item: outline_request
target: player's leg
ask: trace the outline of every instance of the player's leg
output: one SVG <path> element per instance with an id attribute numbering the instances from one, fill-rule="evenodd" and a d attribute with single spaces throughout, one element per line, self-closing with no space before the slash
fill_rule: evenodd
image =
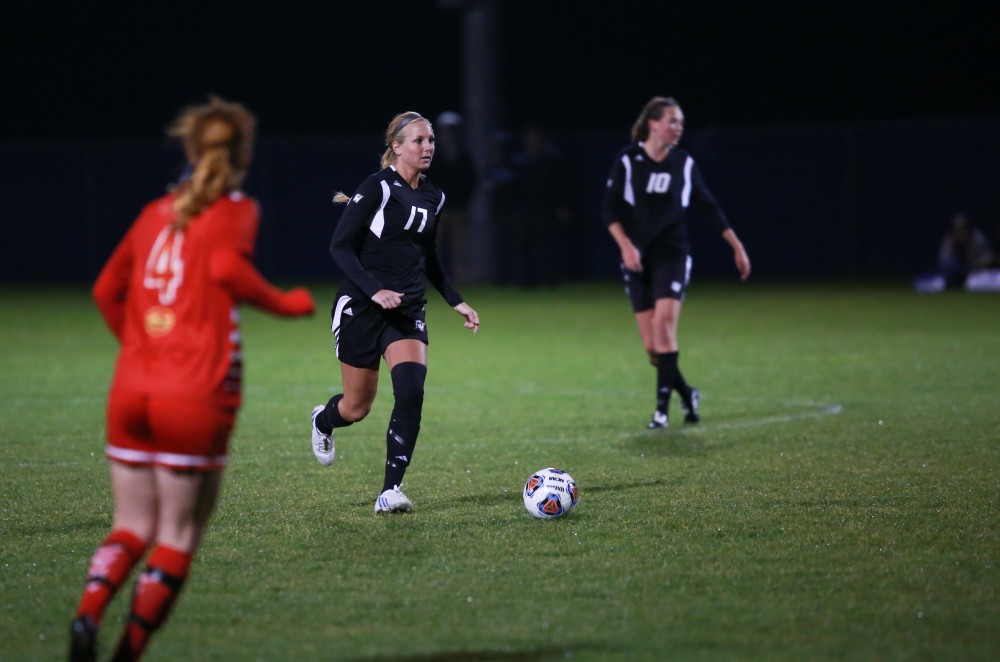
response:
<path id="1" fill-rule="evenodd" d="M 341 369 L 343 393 L 332 397 L 326 407 L 327 419 L 332 428 L 349 426 L 353 423 L 364 419 L 370 412 L 377 393 L 379 370 L 377 366 L 373 368 L 359 368 L 342 362 Z"/>
<path id="2" fill-rule="evenodd" d="M 105 609 L 129 576 L 133 568 L 143 557 L 156 525 L 156 499 L 155 484 L 152 467 L 134 466 L 111 462 L 111 476 L 115 507 L 113 524 L 110 532 L 93 555 L 89 566 L 86 585 L 78 605 L 71 629 L 70 660 L 96 660 L 96 638 Z"/>
<path id="3" fill-rule="evenodd" d="M 163 625 L 178 597 L 216 504 L 222 480 L 222 471 L 227 461 L 228 445 L 236 417 L 235 408 L 218 403 L 178 396 L 150 397 L 149 420 L 151 435 L 157 445 L 154 472 L 157 510 L 155 544 L 135 585 L 125 630 L 120 640 L 115 659 L 137 659 L 145 649 L 152 634 Z"/>
<path id="4" fill-rule="evenodd" d="M 699 391 L 687 383 L 679 367 L 679 343 L 676 339 L 676 322 L 674 328 L 675 342 L 678 348 L 677 360 L 678 366 L 675 374 L 674 389 L 680 397 L 680 403 L 685 415 L 685 423 L 696 423 L 700 421 L 699 410 L 699 403 L 700 395 Z M 672 292 L 676 292 L 681 302 L 685 300 L 687 290 L 690 284 L 692 261 L 690 256 L 686 256 L 682 259 L 674 260 L 672 268 L 673 272 Z"/>
<path id="5" fill-rule="evenodd" d="M 658 312 L 652 325 L 657 331 L 657 382 L 658 402 L 657 411 L 666 414 L 669 403 L 671 391 L 676 391 L 680 397 L 681 407 L 685 415 L 685 423 L 696 423 L 700 421 L 699 408 L 700 392 L 687 383 L 679 367 L 679 345 L 677 339 L 677 329 L 682 301 L 675 299 L 663 299 L 657 302 Z M 667 302 L 662 305 L 662 311 L 660 301 Z M 668 351 L 658 351 L 664 348 Z"/>
<path id="6" fill-rule="evenodd" d="M 157 467 L 155 473 L 159 506 L 159 520 L 156 543 L 136 584 L 124 633 L 120 639 L 114 659 L 133 660 L 141 656 L 154 632 L 164 624 L 188 576 L 191 563 L 197 551 L 218 498 L 222 474 L 221 470 L 211 471 L 179 470 Z"/>
<path id="7" fill-rule="evenodd" d="M 655 303 L 652 322 L 654 351 L 656 355 L 657 379 L 657 408 L 649 427 L 666 427 L 670 396 L 677 390 L 682 402 L 686 423 L 697 420 L 697 393 L 688 385 L 679 368 L 679 345 L 677 331 L 683 302 L 690 279 L 692 260 L 688 255 L 667 255 L 662 257 L 651 271 L 650 281 Z"/>
<path id="8" fill-rule="evenodd" d="M 627 295 L 635 317 L 641 341 L 651 364 L 655 366 L 656 362 L 656 355 L 653 342 L 653 312 L 655 302 L 652 291 L 649 272 L 631 272 L 621 265 L 622 272 L 626 295 Z"/>
<path id="9" fill-rule="evenodd" d="M 641 341 L 649 359 L 651 365 L 656 366 L 656 353 L 653 342 L 653 315 L 654 311 L 651 307 L 650 309 L 639 311 L 635 313 L 635 317 Z"/>
<path id="10" fill-rule="evenodd" d="M 112 392 L 109 397 L 106 421 L 108 432 L 108 454 L 111 459 L 110 470 L 114 504 L 114 514 L 111 530 L 91 558 L 86 581 L 70 630 L 70 659 L 85 660 L 96 659 L 97 634 L 105 609 L 143 556 L 156 528 L 156 498 L 147 415 L 147 402 L 143 397 L 123 392 Z M 132 464 L 123 464 L 123 457 L 128 457 Z"/>
<path id="11" fill-rule="evenodd" d="M 384 355 L 393 382 L 394 405 L 386 436 L 386 463 L 382 491 L 375 505 L 375 513 L 384 512 L 408 511 L 412 509 L 412 503 L 400 490 L 405 472 L 411 462 L 420 427 L 426 375 L 426 344 L 421 340 L 414 338 L 405 338 L 388 344 Z"/>
<path id="12" fill-rule="evenodd" d="M 365 418 L 370 411 L 377 393 L 380 354 L 378 340 L 385 326 L 385 321 L 369 302 L 358 301 L 346 296 L 340 296 L 334 306 L 332 328 L 336 341 L 336 352 L 341 364 L 341 371 L 343 392 L 335 395 L 324 405 L 318 405 L 313 408 L 311 416 L 311 440 L 314 457 L 323 465 L 331 465 L 335 456 L 333 428 L 346 427 Z"/>
<path id="13" fill-rule="evenodd" d="M 346 427 L 365 418 L 371 410 L 377 391 L 379 372 L 377 366 L 373 368 L 360 368 L 341 362 L 342 387 L 344 392 L 335 395 L 324 405 L 316 405 L 312 411 L 312 448 L 317 461 L 324 465 L 332 464 L 335 456 L 334 428 Z"/>
<path id="14" fill-rule="evenodd" d="M 675 297 L 657 299 L 653 314 L 653 343 L 656 356 L 657 383 L 656 410 L 649 425 L 650 428 L 667 427 L 668 421 L 669 403 L 677 377 L 677 326 L 681 309 L 681 301 Z"/>
<path id="15" fill-rule="evenodd" d="M 673 390 L 677 392 L 681 399 L 681 405 L 685 413 L 685 422 L 699 422 L 698 407 L 699 392 L 687 383 L 678 365 L 676 369 Z M 636 320 L 641 340 L 649 358 L 651 365 L 656 368 L 658 361 L 658 354 L 654 348 L 653 337 L 653 321 L 654 311 L 651 309 L 635 313 Z M 677 357 L 679 363 L 679 351 Z"/>

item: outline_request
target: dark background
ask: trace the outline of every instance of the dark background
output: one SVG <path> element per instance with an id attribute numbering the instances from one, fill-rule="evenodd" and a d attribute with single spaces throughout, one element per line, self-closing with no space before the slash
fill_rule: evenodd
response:
<path id="1" fill-rule="evenodd" d="M 572 175 L 574 234 L 559 270 L 569 279 L 614 275 L 616 256 L 595 215 L 603 180 L 641 105 L 653 94 L 677 96 L 689 118 L 686 142 L 751 252 L 757 275 L 777 278 L 906 274 L 932 263 L 935 245 L 953 212 L 964 210 L 985 229 L 1000 221 L 1000 107 L 998 103 L 1000 2 L 558 2 L 494 1 L 492 60 L 483 65 L 493 126 L 515 132 L 532 123 L 546 127 Z M 246 103 L 258 116 L 261 139 L 256 165 L 247 187 L 265 207 L 260 254 L 263 271 L 278 277 L 334 277 L 324 247 L 337 212 L 327 204 L 332 190 L 352 187 L 376 166 L 382 131 L 394 113 L 414 108 L 430 118 L 452 109 L 475 121 L 477 111 L 469 101 L 467 11 L 485 5 L 471 0 L 247 3 L 206 2 L 86 3 L 37 2 L 8 9 L 0 27 L 3 91 L 0 154 L 6 201 L 3 223 L 15 233 L 0 255 L 4 280 L 91 279 L 143 202 L 160 193 L 179 168 L 179 153 L 163 139 L 163 130 L 182 107 L 214 93 Z M 707 272 L 730 275 L 725 245 L 710 239 L 701 250 Z M 503 266 L 481 244 L 470 247 L 490 266 L 478 278 L 492 280 Z"/>

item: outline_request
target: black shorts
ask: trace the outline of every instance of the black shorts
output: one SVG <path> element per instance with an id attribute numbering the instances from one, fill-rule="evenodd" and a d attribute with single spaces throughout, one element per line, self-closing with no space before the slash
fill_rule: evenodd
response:
<path id="1" fill-rule="evenodd" d="M 622 265 L 625 288 L 634 312 L 641 312 L 655 308 L 655 300 L 668 298 L 682 301 L 690 281 L 691 259 L 689 255 L 680 254 L 658 261 L 654 264 L 644 264 L 643 272 L 631 272 Z"/>
<path id="2" fill-rule="evenodd" d="M 387 347 L 395 341 L 406 339 L 416 339 L 428 345 L 428 335 L 426 325 L 426 311 L 423 305 L 416 310 L 403 311 L 399 309 L 384 310 L 372 301 L 340 294 L 334 304 L 332 311 L 332 331 L 334 335 L 336 355 L 341 362 L 360 368 L 372 368 L 377 366 Z"/>

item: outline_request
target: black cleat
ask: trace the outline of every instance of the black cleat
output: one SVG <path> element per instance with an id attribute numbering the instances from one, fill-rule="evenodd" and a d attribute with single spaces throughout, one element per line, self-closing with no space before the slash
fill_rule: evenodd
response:
<path id="1" fill-rule="evenodd" d="M 685 415 L 684 419 L 685 423 L 696 423 L 700 422 L 699 407 L 700 393 L 696 388 L 692 388 L 688 399 L 681 397 L 681 407 Z"/>
<path id="2" fill-rule="evenodd" d="M 71 623 L 69 657 L 70 662 L 94 662 L 97 658 L 97 629 L 89 617 L 83 616 L 77 618 Z"/>

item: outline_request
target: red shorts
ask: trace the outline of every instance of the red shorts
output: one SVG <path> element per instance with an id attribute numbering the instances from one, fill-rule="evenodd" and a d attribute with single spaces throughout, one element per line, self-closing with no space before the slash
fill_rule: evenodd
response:
<path id="1" fill-rule="evenodd" d="M 159 466 L 174 469 L 209 471 L 223 469 L 227 462 L 228 444 L 236 419 L 236 410 L 203 400 L 171 395 L 152 395 L 113 391 L 109 398 L 107 414 L 108 443 L 105 454 L 112 460 L 135 466 Z"/>

